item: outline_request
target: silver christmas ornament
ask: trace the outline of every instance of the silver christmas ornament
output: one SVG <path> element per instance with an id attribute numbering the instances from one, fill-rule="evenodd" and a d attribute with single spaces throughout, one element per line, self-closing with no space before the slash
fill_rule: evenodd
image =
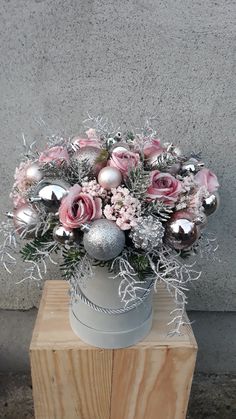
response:
<path id="1" fill-rule="evenodd" d="M 165 230 L 161 222 L 157 219 L 150 215 L 151 216 L 143 217 L 131 231 L 130 236 L 136 248 L 140 248 L 144 250 L 152 250 L 158 247 L 162 243 L 162 239 L 164 235 Z"/>
<path id="2" fill-rule="evenodd" d="M 75 158 L 80 162 L 86 162 L 88 165 L 90 169 L 90 173 L 94 175 L 98 175 L 96 174 L 105 166 L 106 162 L 107 161 L 98 161 L 99 158 L 101 154 L 101 149 L 98 148 L 93 146 L 86 146 L 79 149 L 79 150 L 75 152 L 74 157 Z"/>
<path id="3" fill-rule="evenodd" d="M 194 174 L 198 172 L 204 165 L 204 163 L 194 158 L 190 158 L 190 159 L 182 164 L 181 171 L 184 173 L 192 173 Z"/>
<path id="4" fill-rule="evenodd" d="M 75 243 L 79 244 L 79 243 L 81 240 L 81 235 L 79 231 L 74 229 L 73 230 L 69 230 L 65 228 L 65 227 L 61 225 L 58 225 L 54 227 L 53 232 L 53 236 L 54 240 L 62 244 L 70 244 Z"/>
<path id="5" fill-rule="evenodd" d="M 191 247 L 193 243 L 197 240 L 200 234 L 200 229 L 193 220 L 192 216 L 188 212 L 184 211 L 178 211 L 173 214 L 171 218 L 168 220 L 166 224 L 165 241 L 169 246 L 177 250 L 182 250 Z"/>
<path id="6" fill-rule="evenodd" d="M 25 205 L 21 206 L 14 211 L 13 216 L 13 220 L 17 234 L 23 234 L 21 235 L 25 238 L 31 238 L 35 237 L 35 233 L 37 225 L 39 222 L 39 216 L 36 210 L 31 206 L 27 204 L 23 204 Z"/>
<path id="7" fill-rule="evenodd" d="M 116 257 L 121 253 L 124 248 L 125 244 L 125 235 L 123 231 L 117 226 L 115 222 L 108 220 L 104 219 L 100 219 L 92 222 L 89 226 L 89 228 L 84 230 L 84 247 L 88 254 L 93 258 L 98 260 L 105 261 L 112 259 Z"/>
<path id="8" fill-rule="evenodd" d="M 33 163 L 27 168 L 26 173 L 26 178 L 31 182 L 38 182 L 42 179 L 43 175 L 40 169 L 40 167 L 36 162 L 34 163 Z"/>
<path id="9" fill-rule="evenodd" d="M 53 212 L 53 213 L 57 212 L 60 205 L 62 199 L 68 192 L 71 186 L 70 184 L 65 181 L 57 179 L 43 179 L 38 185 L 35 191 L 35 196 L 30 198 L 31 202 L 42 202 L 49 212 Z"/>
<path id="10" fill-rule="evenodd" d="M 117 168 L 107 166 L 109 167 L 105 167 L 99 172 L 98 177 L 98 183 L 105 189 L 110 190 L 110 189 L 118 187 L 121 184 L 122 180 L 122 176 L 120 172 Z"/>
<path id="11" fill-rule="evenodd" d="M 208 216 L 212 214 L 218 209 L 220 200 L 218 192 L 215 192 L 208 197 L 203 200 L 203 205 L 205 213 Z"/>

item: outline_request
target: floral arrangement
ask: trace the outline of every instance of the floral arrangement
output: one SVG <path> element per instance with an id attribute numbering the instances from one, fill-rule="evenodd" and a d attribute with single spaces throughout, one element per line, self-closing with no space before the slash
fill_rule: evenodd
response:
<path id="1" fill-rule="evenodd" d="M 70 281 L 72 295 L 76 297 L 77 284 L 92 275 L 94 264 L 107 265 L 111 272 L 121 278 L 120 295 L 126 305 L 139 299 L 137 292 L 148 277 L 152 279 L 154 288 L 159 280 L 164 282 L 168 289 L 175 297 L 177 305 L 173 320 L 177 333 L 184 321 L 184 307 L 187 301 L 186 293 L 189 281 L 197 279 L 201 274 L 194 269 L 194 263 L 186 265 L 184 258 L 193 254 L 213 253 L 216 247 L 210 237 L 205 234 L 207 217 L 217 209 L 219 200 L 217 192 L 219 185 L 216 175 L 206 168 L 199 155 L 186 155 L 177 147 L 170 143 L 162 143 L 157 137 L 157 132 L 148 126 L 139 133 L 130 132 L 122 133 L 112 129 L 100 118 L 90 118 L 89 122 L 94 124 L 94 128 L 89 128 L 84 136 L 78 136 L 71 138 L 49 137 L 46 149 L 40 151 L 35 143 L 25 147 L 23 159 L 15 173 L 15 180 L 11 193 L 13 211 L 7 213 L 9 220 L 1 225 L 4 241 L 0 249 L 1 262 L 9 272 L 10 266 L 16 262 L 14 252 L 19 244 L 23 245 L 20 252 L 27 265 L 23 280 L 30 279 L 39 281 L 47 271 L 47 261 L 54 263 L 53 254 L 59 253 L 62 258 L 61 267 L 64 276 Z"/>

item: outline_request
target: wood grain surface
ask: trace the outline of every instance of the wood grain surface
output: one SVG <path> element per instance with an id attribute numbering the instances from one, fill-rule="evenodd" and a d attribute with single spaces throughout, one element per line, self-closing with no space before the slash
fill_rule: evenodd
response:
<path id="1" fill-rule="evenodd" d="M 154 299 L 155 311 L 152 331 L 145 340 L 132 347 L 118 350 L 105 350 L 92 347 L 80 340 L 70 328 L 68 312 L 69 301 L 68 290 L 68 284 L 64 281 L 46 281 L 30 347 L 31 365 L 35 411 L 35 419 L 181 419 L 185 419 L 197 351 L 197 345 L 190 326 L 183 326 L 181 335 L 173 337 L 168 336 L 170 328 L 167 324 L 170 319 L 170 312 L 175 307 L 172 299 L 164 288 L 160 287 Z"/>

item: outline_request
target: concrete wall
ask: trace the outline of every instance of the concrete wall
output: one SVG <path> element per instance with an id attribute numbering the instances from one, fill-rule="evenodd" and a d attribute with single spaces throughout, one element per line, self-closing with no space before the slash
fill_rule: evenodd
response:
<path id="1" fill-rule="evenodd" d="M 19 159 L 22 144 L 21 133 L 24 132 L 27 139 L 38 139 L 43 142 L 44 135 L 59 131 L 69 134 L 77 133 L 87 111 L 95 115 L 103 114 L 123 126 L 132 127 L 140 126 L 147 116 L 156 116 L 155 123 L 163 140 L 172 141 L 189 151 L 202 151 L 205 160 L 218 175 L 221 185 L 221 209 L 209 223 L 209 231 L 216 231 L 220 245 L 219 257 L 221 262 L 199 261 L 204 273 L 201 280 L 195 284 L 191 294 L 189 307 L 194 310 L 211 311 L 234 311 L 236 307 L 236 259 L 234 255 L 235 243 L 235 202 L 234 187 L 236 182 L 235 109 L 234 47 L 235 43 L 235 3 L 231 0 L 201 0 L 197 1 L 185 0 L 108 0 L 93 1 L 89 0 L 2 0 L 0 11 L 1 42 L 0 47 L 0 124 L 1 128 L 0 145 L 1 180 L 0 185 L 0 211 L 8 210 L 10 203 L 8 196 L 14 169 Z M 0 277 L 0 308 L 23 309 L 37 306 L 41 291 L 36 284 L 27 283 L 16 285 L 16 281 L 22 278 L 22 265 L 19 265 L 11 277 L 2 271 Z M 36 121 L 41 117 L 45 122 L 46 128 L 41 127 Z M 55 277 L 59 274 L 51 271 L 50 276 Z"/>

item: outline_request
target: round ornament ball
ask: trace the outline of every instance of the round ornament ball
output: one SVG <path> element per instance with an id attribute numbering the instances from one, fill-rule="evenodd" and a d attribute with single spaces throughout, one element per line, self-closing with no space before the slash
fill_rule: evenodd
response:
<path id="1" fill-rule="evenodd" d="M 100 170 L 106 165 L 106 160 L 104 161 L 98 161 L 101 154 L 101 149 L 98 148 L 93 146 L 86 146 L 79 149 L 79 150 L 75 152 L 74 157 L 75 158 L 80 162 L 86 162 L 88 165 L 90 170 L 90 174 L 97 175 Z"/>
<path id="2" fill-rule="evenodd" d="M 218 209 L 220 200 L 218 192 L 215 192 L 208 197 L 203 200 L 203 205 L 205 213 L 208 216 L 212 214 Z"/>
<path id="3" fill-rule="evenodd" d="M 31 182 L 40 182 L 43 176 L 43 175 L 38 164 L 35 162 L 34 162 L 27 168 L 26 173 L 26 178 Z"/>
<path id="4" fill-rule="evenodd" d="M 193 216 L 186 211 L 178 211 L 173 214 L 171 218 L 168 220 L 166 224 L 165 241 L 169 246 L 177 250 L 181 250 L 186 249 L 192 246 L 193 244 L 198 238 L 200 234 L 200 229 L 193 220 Z"/>
<path id="5" fill-rule="evenodd" d="M 53 232 L 53 236 L 54 240 L 58 242 L 58 243 L 65 244 L 79 243 L 81 240 L 81 238 L 78 230 L 74 229 L 73 230 L 67 229 L 63 226 L 62 225 L 58 225 L 54 227 Z"/>
<path id="6" fill-rule="evenodd" d="M 37 212 L 31 205 L 25 204 L 15 210 L 13 214 L 13 220 L 15 227 L 17 233 L 28 239 L 31 238 L 35 237 L 35 230 L 37 225 L 39 221 L 39 217 Z"/>
<path id="7" fill-rule="evenodd" d="M 122 176 L 120 172 L 116 167 L 106 167 L 102 168 L 98 175 L 98 182 L 100 185 L 102 187 L 107 190 L 118 187 L 121 184 L 122 180 Z"/>
<path id="8" fill-rule="evenodd" d="M 59 206 L 62 199 L 68 192 L 71 185 L 67 182 L 62 180 L 56 179 L 45 179 L 38 183 L 35 193 L 35 197 L 31 198 L 32 203 L 37 201 L 42 202 L 47 210 L 54 213 L 58 211 Z"/>
<path id="9" fill-rule="evenodd" d="M 196 174 L 204 165 L 204 163 L 203 163 L 198 160 L 194 158 L 190 158 L 189 160 L 183 163 L 181 169 L 182 173 L 191 173 Z"/>
<path id="10" fill-rule="evenodd" d="M 93 258 L 98 260 L 105 261 L 112 259 L 116 257 L 121 253 L 124 248 L 125 244 L 125 235 L 123 231 L 117 226 L 115 222 L 108 220 L 104 219 L 100 219 L 92 222 L 85 231 L 83 240 L 84 247 L 88 254 Z"/>

